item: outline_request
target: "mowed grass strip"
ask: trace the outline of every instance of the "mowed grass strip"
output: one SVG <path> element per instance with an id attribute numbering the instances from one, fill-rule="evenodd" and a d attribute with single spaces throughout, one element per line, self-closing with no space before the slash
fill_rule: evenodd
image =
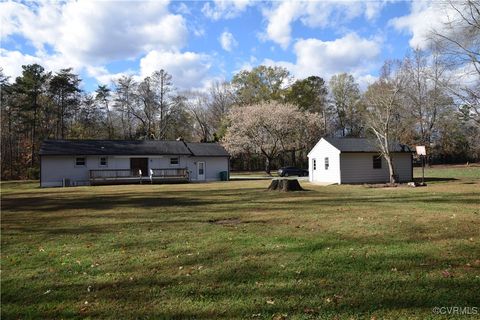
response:
<path id="1" fill-rule="evenodd" d="M 302 181 L 306 192 L 286 193 L 266 192 L 269 181 L 241 181 L 172 185 L 135 185 L 40 189 L 37 182 L 2 182 L 2 267 L 1 294 L 3 319 L 76 318 L 143 318 L 160 318 L 347 319 L 442 319 L 448 316 L 432 314 L 432 308 L 438 306 L 480 307 L 480 168 L 427 169 L 427 188 L 367 188 L 363 186 L 316 186 Z"/>

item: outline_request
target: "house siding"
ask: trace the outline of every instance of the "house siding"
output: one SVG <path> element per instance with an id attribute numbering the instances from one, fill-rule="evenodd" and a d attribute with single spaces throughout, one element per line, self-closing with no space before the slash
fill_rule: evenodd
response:
<path id="1" fill-rule="evenodd" d="M 220 180 L 220 172 L 225 171 L 229 172 L 229 157 L 200 157 L 192 156 L 187 159 L 187 167 L 189 170 L 190 179 L 193 181 L 198 181 L 197 172 L 198 174 L 197 165 L 198 162 L 205 162 L 205 181 L 216 181 Z"/>
<path id="2" fill-rule="evenodd" d="M 205 181 L 211 181 L 220 180 L 219 175 L 221 171 L 229 171 L 229 157 L 198 157 L 182 155 L 141 156 L 108 156 L 108 166 L 100 166 L 100 156 L 86 156 L 86 166 L 75 166 L 75 158 L 83 155 L 71 156 L 51 156 L 45 155 L 41 157 L 41 176 L 40 187 L 58 187 L 63 185 L 63 179 L 68 179 L 78 185 L 89 185 L 89 170 L 114 169 L 130 169 L 130 158 L 148 158 L 148 170 L 152 169 L 175 168 L 188 168 L 191 180 L 197 181 L 197 171 L 196 162 L 201 161 L 205 161 Z M 179 157 L 179 165 L 174 165 L 170 164 L 170 157 Z"/>
<path id="3" fill-rule="evenodd" d="M 309 162 L 309 181 L 313 183 L 340 183 L 340 151 L 330 144 L 326 140 L 322 139 L 317 144 L 311 151 L 308 156 Z M 325 170 L 325 159 L 327 156 L 329 159 L 329 166 L 328 170 Z M 316 171 L 313 167 L 313 162 L 314 158 L 316 161 Z"/>
<path id="4" fill-rule="evenodd" d="M 75 160 L 76 156 L 42 156 L 41 161 L 41 187 L 54 187 L 63 185 L 63 179 L 69 179 L 79 184 L 89 184 L 89 170 L 104 168 L 99 166 L 99 157 L 95 156 L 85 156 L 86 160 L 86 166 L 75 166 Z M 113 162 L 111 165 L 111 160 L 109 157 L 109 164 L 108 169 L 113 169 Z"/>
<path id="5" fill-rule="evenodd" d="M 381 169 L 373 169 L 373 157 L 378 153 L 341 153 L 340 157 L 341 177 L 341 183 L 372 183 L 389 182 L 389 174 L 388 165 L 385 159 L 382 156 L 382 165 Z M 412 181 L 412 172 L 411 153 L 394 153 L 393 156 L 394 167 L 399 178 L 400 182 Z"/>

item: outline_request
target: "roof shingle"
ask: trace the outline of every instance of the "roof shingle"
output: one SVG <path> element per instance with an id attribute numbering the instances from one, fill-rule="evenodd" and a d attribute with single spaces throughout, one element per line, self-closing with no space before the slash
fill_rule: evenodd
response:
<path id="1" fill-rule="evenodd" d="M 229 155 L 227 151 L 220 145 L 216 143 L 190 143 L 186 143 L 187 146 L 192 152 L 195 156 L 223 156 L 228 157 Z"/>
<path id="2" fill-rule="evenodd" d="M 379 152 L 379 148 L 376 143 L 376 139 L 356 138 L 329 138 L 323 138 L 335 147 L 342 152 Z M 414 152 L 408 146 L 398 143 L 393 143 L 391 151 L 394 152 Z"/>
<path id="3" fill-rule="evenodd" d="M 208 143 L 189 143 L 192 147 L 181 141 L 136 140 L 138 141 L 120 140 L 45 140 L 42 144 L 40 150 L 40 155 L 177 155 L 222 156 L 229 156 L 225 149 L 218 144 Z"/>

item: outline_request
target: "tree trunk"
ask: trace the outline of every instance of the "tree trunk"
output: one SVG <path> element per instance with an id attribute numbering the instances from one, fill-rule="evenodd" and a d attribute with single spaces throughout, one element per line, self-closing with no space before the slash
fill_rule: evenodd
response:
<path id="1" fill-rule="evenodd" d="M 265 160 L 265 172 L 269 175 L 270 175 L 271 167 L 271 159 L 270 157 L 266 157 Z"/>
<path id="2" fill-rule="evenodd" d="M 394 169 L 393 160 L 390 155 L 386 156 L 385 157 L 385 158 L 387 162 L 389 170 L 390 178 L 390 183 L 395 184 L 393 183 L 397 183 L 397 177 Z"/>
<path id="3" fill-rule="evenodd" d="M 35 147 L 36 131 L 37 113 L 37 104 L 36 99 L 35 97 L 34 113 L 33 126 L 32 130 L 31 145 L 31 167 L 33 168 L 35 164 Z"/>

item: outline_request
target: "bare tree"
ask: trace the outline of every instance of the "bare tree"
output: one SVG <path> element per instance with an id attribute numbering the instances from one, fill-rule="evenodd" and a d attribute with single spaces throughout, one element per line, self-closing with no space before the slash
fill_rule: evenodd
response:
<path id="1" fill-rule="evenodd" d="M 152 83 L 153 88 L 155 96 L 154 98 L 156 111 L 158 111 L 158 118 L 157 133 L 158 139 L 165 139 L 169 124 L 169 116 L 170 110 L 172 106 L 172 96 L 174 89 L 172 81 L 172 77 L 169 73 L 162 69 L 154 72 L 151 77 Z"/>
<path id="2" fill-rule="evenodd" d="M 457 78 L 462 77 L 461 82 L 463 83 L 458 87 L 451 87 L 451 92 L 460 101 L 461 111 L 480 125 L 480 0 L 470 0 L 456 1 L 450 0 L 445 3 L 444 8 L 446 13 L 447 21 L 439 28 L 432 31 L 432 37 L 437 47 L 448 60 L 452 67 L 456 67 Z"/>
<path id="3" fill-rule="evenodd" d="M 360 136 L 363 126 L 360 115 L 361 111 L 361 98 L 359 86 L 352 75 L 346 73 L 342 73 L 337 75 L 332 76 L 329 83 L 332 103 L 337 115 L 338 122 L 337 127 L 342 132 L 342 136 L 351 136 L 356 137 Z"/>
<path id="4" fill-rule="evenodd" d="M 132 114 L 133 107 L 135 102 L 135 92 L 138 84 L 134 81 L 132 76 L 123 76 L 114 82 L 115 90 L 115 108 L 120 115 L 121 122 L 122 126 L 122 130 L 124 139 L 133 139 L 134 135 L 134 118 Z"/>
<path id="5" fill-rule="evenodd" d="M 194 132 L 201 142 L 207 142 L 211 140 L 211 136 L 214 129 L 212 123 L 212 110 L 209 108 L 211 107 L 208 95 L 204 93 L 196 92 L 190 92 L 187 99 L 188 101 L 188 110 L 192 117 L 194 121 L 193 126 Z"/>
<path id="6" fill-rule="evenodd" d="M 384 65 L 380 79 L 368 87 L 367 91 L 364 96 L 365 104 L 364 118 L 367 126 L 374 134 L 381 154 L 387 162 L 390 175 L 390 183 L 397 183 L 397 178 L 392 155 L 393 145 L 397 139 L 398 127 L 402 124 L 400 119 L 402 103 L 402 91 L 404 84 L 404 76 L 397 70 L 392 70 L 397 65 L 392 62 L 388 62 Z"/>
<path id="7" fill-rule="evenodd" d="M 214 82 L 211 87 L 209 93 L 209 108 L 211 112 L 211 119 L 214 130 L 218 132 L 222 126 L 229 110 L 235 102 L 235 96 L 234 91 L 232 87 L 229 83 L 225 82 Z"/>
<path id="8" fill-rule="evenodd" d="M 402 72 L 407 79 L 403 93 L 405 100 L 405 105 L 409 111 L 406 116 L 411 119 L 413 130 L 418 132 L 419 137 L 416 141 L 430 148 L 432 143 L 432 139 L 441 118 L 446 115 L 453 103 L 451 97 L 446 94 L 446 89 L 449 85 L 449 80 L 446 75 L 447 69 L 445 65 L 436 52 L 434 52 L 429 56 L 424 52 L 417 49 L 413 51 L 412 55 L 405 58 L 402 64 Z"/>

